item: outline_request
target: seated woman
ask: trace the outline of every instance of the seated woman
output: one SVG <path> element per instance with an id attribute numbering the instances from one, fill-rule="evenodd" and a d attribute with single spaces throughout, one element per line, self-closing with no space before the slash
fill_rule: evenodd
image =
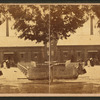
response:
<path id="1" fill-rule="evenodd" d="M 83 74 L 87 72 L 86 71 L 84 67 L 82 62 L 79 62 L 78 72 L 79 74 Z"/>

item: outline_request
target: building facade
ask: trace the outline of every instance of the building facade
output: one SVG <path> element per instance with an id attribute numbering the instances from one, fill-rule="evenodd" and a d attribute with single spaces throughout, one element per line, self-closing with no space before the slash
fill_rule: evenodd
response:
<path id="1" fill-rule="evenodd" d="M 36 61 L 38 63 L 42 63 L 47 59 L 46 56 L 48 56 L 44 53 L 46 52 L 43 44 L 42 43 L 38 43 L 31 41 L 27 40 L 19 39 L 16 37 L 0 37 L 0 63 L 7 59 L 11 62 L 13 63 L 14 61 L 14 63 L 21 62 L 25 62 Z"/>
<path id="2" fill-rule="evenodd" d="M 19 61 L 23 61 L 27 62 L 32 61 L 36 61 L 37 63 L 41 63 L 45 60 L 44 57 L 44 48 L 42 47 L 9 47 L 11 48 L 7 47 L 0 47 L 0 62 L 2 62 L 2 61 L 7 59 L 10 60 L 14 60 L 14 62 Z"/>
<path id="3" fill-rule="evenodd" d="M 57 50 L 59 55 L 57 56 L 57 60 L 60 62 L 64 62 L 69 59 L 74 59 L 71 61 L 79 61 L 80 60 L 85 61 L 90 58 L 92 57 L 94 59 L 99 59 L 100 45 L 95 46 L 93 45 L 91 46 L 58 46 Z"/>
<path id="4" fill-rule="evenodd" d="M 95 64 L 100 64 L 100 36 L 80 36 L 82 37 L 76 36 L 78 37 L 71 38 L 67 40 L 63 41 L 64 40 L 60 40 L 57 45 L 57 56 L 56 58 L 58 62 L 63 63 L 67 60 L 70 59 L 73 61 L 75 61 L 75 62 L 80 60 L 82 61 L 86 61 L 90 58 L 93 58 L 95 62 Z"/>

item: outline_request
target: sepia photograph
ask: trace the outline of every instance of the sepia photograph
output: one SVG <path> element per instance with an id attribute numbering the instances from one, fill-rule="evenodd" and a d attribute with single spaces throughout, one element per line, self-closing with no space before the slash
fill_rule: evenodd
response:
<path id="1" fill-rule="evenodd" d="M 12 5 L 2 4 L 4 5 L 0 5 L 0 52 L 0 93 L 47 93 L 49 92 L 49 58 L 47 52 L 47 47 L 46 43 L 48 42 L 49 36 L 48 17 L 48 6 L 46 5 Z"/>
<path id="2" fill-rule="evenodd" d="M 41 4 L 37 3 L 38 4 L 0 4 L 0 93 L 0 97 L 3 94 L 31 94 L 31 96 L 36 95 L 40 96 L 41 95 L 49 96 L 52 95 L 62 95 L 66 96 L 73 95 L 77 95 L 100 94 L 100 54 L 100 13 L 99 8 L 100 10 L 100 4 L 66 4 L 68 3 L 62 4 L 48 4 L 50 3 L 45 4 Z"/>
<path id="3" fill-rule="evenodd" d="M 50 66 L 50 73 L 51 71 L 50 77 L 51 75 L 50 81 L 51 79 L 50 86 L 50 93 L 71 94 L 99 94 L 100 92 L 100 66 L 100 13 L 99 8 L 100 10 L 100 5 L 89 5 L 83 4 L 85 5 L 80 4 L 72 5 L 61 5 L 58 4 L 54 5 L 50 5 L 50 45 L 51 43 L 50 50 L 50 62 L 52 66 Z"/>

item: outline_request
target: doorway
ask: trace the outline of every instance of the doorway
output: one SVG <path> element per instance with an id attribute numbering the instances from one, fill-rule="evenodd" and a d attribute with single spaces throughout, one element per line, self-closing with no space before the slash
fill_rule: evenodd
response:
<path id="1" fill-rule="evenodd" d="M 88 52 L 88 58 L 93 58 L 94 62 L 94 64 L 98 65 L 99 64 L 98 55 L 98 51 L 94 51 L 92 52 Z"/>
<path id="2" fill-rule="evenodd" d="M 15 66 L 14 56 L 14 52 L 4 52 L 4 55 L 3 60 L 9 60 L 10 66 Z"/>
<path id="3" fill-rule="evenodd" d="M 88 52 L 88 58 L 97 58 L 98 52 Z"/>

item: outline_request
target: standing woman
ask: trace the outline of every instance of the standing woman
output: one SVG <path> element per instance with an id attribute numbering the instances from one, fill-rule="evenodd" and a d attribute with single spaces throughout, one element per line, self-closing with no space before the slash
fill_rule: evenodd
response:
<path id="1" fill-rule="evenodd" d="M 87 64 L 88 67 L 91 67 L 90 59 L 88 59 Z"/>
<path id="2" fill-rule="evenodd" d="M 94 62 L 93 58 L 90 58 L 90 63 L 93 68 L 94 66 Z"/>
<path id="3" fill-rule="evenodd" d="M 4 69 L 8 68 L 7 67 L 6 61 L 4 61 L 3 64 Z"/>
<path id="4" fill-rule="evenodd" d="M 10 68 L 10 64 L 9 60 L 6 60 L 7 69 L 8 68 Z"/>

